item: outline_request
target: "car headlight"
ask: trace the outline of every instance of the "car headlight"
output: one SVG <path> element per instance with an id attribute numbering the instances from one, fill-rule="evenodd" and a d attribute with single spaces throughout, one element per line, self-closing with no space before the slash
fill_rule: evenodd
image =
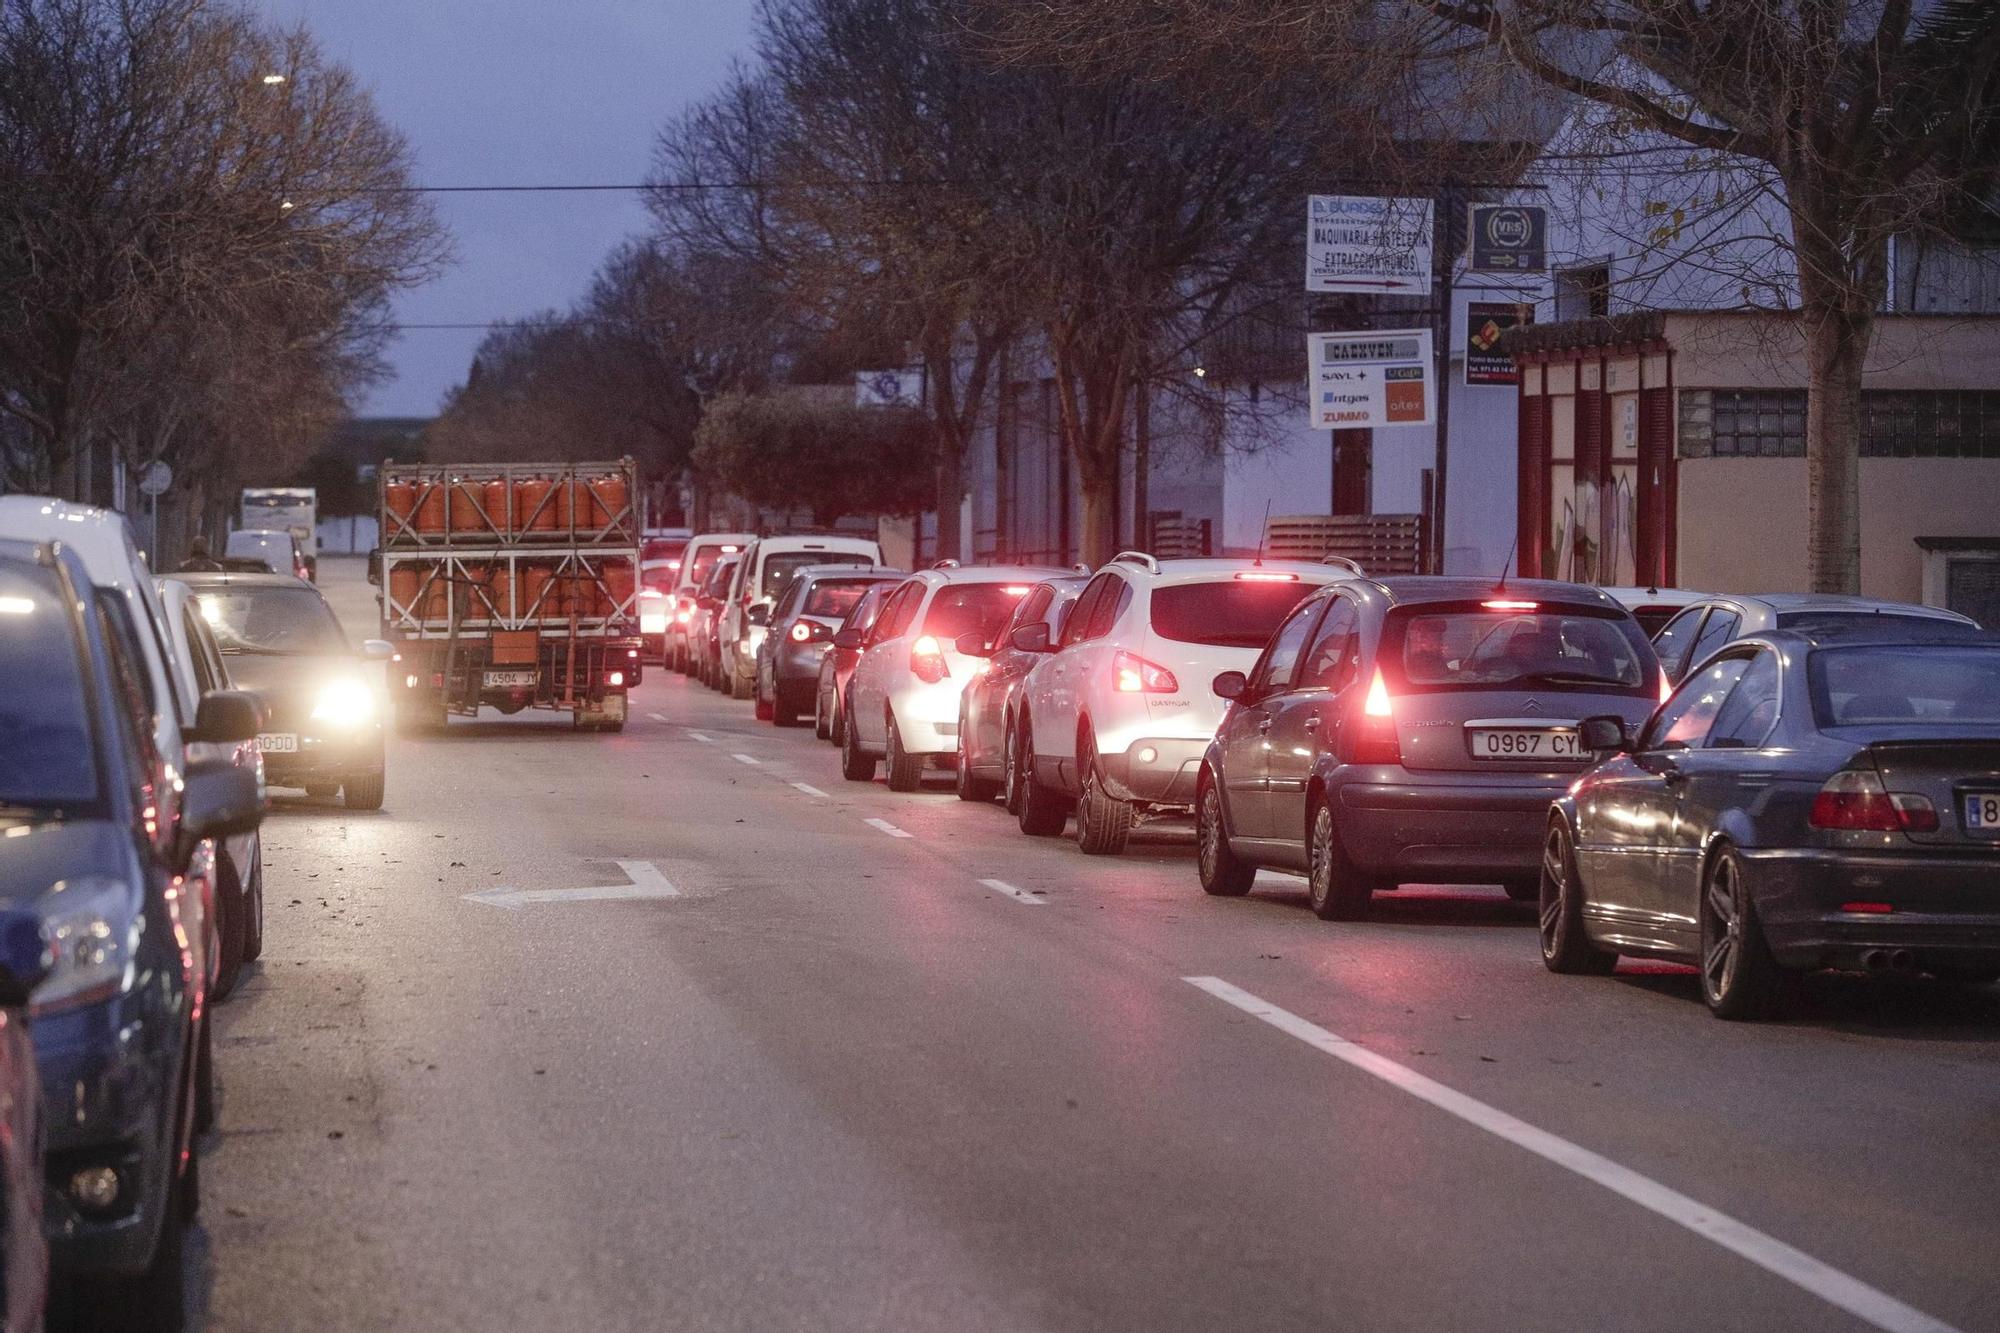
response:
<path id="1" fill-rule="evenodd" d="M 51 969 L 32 997 L 32 1012 L 39 1014 L 68 1009 L 110 997 L 128 988 L 133 980 L 140 927 L 129 886 L 112 878 L 88 876 L 60 882 L 36 904 Z"/>
<path id="2" fill-rule="evenodd" d="M 375 707 L 373 692 L 366 683 L 357 679 L 347 678 L 330 682 L 322 686 L 316 698 L 311 714 L 312 720 L 332 723 L 338 726 L 356 726 L 374 717 Z"/>

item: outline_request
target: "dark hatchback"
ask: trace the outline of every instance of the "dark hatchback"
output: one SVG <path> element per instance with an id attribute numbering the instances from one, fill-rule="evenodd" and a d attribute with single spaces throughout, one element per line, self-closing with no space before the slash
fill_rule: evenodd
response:
<path id="1" fill-rule="evenodd" d="M 190 586 L 227 662 L 232 680 L 260 697 L 267 714 L 258 738 L 270 784 L 304 788 L 314 796 L 328 798 L 343 792 L 347 809 L 378 810 L 384 801 L 386 764 L 381 693 L 364 673 L 363 658 L 387 659 L 394 649 L 384 641 L 369 640 L 364 653 L 356 654 L 323 596 L 313 586 L 287 576 L 191 572 L 175 576 Z"/>
<path id="2" fill-rule="evenodd" d="M 1213 682 L 1216 693 L 1233 701 L 1203 761 L 1197 789 L 1197 869 L 1206 892 L 1228 896 L 1246 893 L 1259 866 L 1306 872 L 1312 909 L 1325 919 L 1364 917 L 1374 891 L 1404 882 L 1502 883 L 1517 900 L 1535 898 L 1546 810 L 1593 759 L 1577 736 L 1583 718 L 1612 713 L 1636 725 L 1650 713 L 1663 692 L 1657 660 L 1631 612 L 1596 588 L 1544 581 L 1493 583 L 1463 578 L 1413 576 L 1332 584 L 1286 617 L 1250 674 L 1226 671 Z"/>
<path id="3" fill-rule="evenodd" d="M 199 894 L 191 891 L 208 840 L 251 831 L 262 818 L 263 794 L 254 770 L 208 760 L 179 775 L 153 745 L 139 650 L 126 620 L 108 612 L 75 558 L 55 547 L 0 543 L 0 749 L 0 906 L 36 914 L 49 971 L 33 994 L 34 1042 L 47 1103 L 46 1226 L 59 1272 L 73 1275 L 87 1321 L 121 1326 L 180 1327 L 183 1232 L 196 1207 L 198 1160 L 192 1155 L 207 965 L 195 942 L 206 937 Z M 257 707 L 241 692 L 204 695 L 188 739 L 222 745 L 247 740 L 257 729 Z"/>
<path id="4" fill-rule="evenodd" d="M 842 622 L 871 588 L 895 584 L 907 576 L 905 571 L 882 568 L 832 565 L 800 568 L 767 615 L 756 605 L 750 609 L 751 624 L 766 624 L 769 631 L 759 649 L 754 697 L 756 718 L 784 726 L 797 726 L 801 715 L 815 710 L 821 662 Z"/>
<path id="5" fill-rule="evenodd" d="M 1777 1007 L 1781 971 L 1832 968 L 1929 973 L 1982 985 L 2000 978 L 2000 635 L 1967 636 L 1950 628 L 1853 626 L 1812 632 L 1776 631 L 1733 643 L 1684 682 L 1641 731 L 1623 731 L 1612 719 L 1586 724 L 1585 739 L 1609 754 L 1556 803 L 1548 820 L 1541 890 L 1541 942 L 1545 964 L 1557 972 L 1610 972 L 1621 953 L 1695 963 L 1707 1004 L 1722 1018 L 1755 1017 Z"/>

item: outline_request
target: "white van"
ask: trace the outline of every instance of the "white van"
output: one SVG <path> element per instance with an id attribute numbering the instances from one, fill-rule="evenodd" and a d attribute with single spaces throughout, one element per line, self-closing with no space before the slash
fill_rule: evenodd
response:
<path id="1" fill-rule="evenodd" d="M 752 543 L 740 559 L 724 610 L 719 634 L 722 683 L 733 698 L 750 699 L 754 688 L 757 653 L 767 628 L 770 611 L 798 571 L 809 566 L 843 564 L 870 567 L 882 564 L 880 544 L 872 538 L 840 535 L 789 535 L 764 538 Z"/>

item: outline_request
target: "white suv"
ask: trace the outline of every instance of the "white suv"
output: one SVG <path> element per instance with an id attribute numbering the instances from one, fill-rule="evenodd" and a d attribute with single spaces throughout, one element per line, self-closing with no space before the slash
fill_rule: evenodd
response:
<path id="1" fill-rule="evenodd" d="M 691 538 L 683 550 L 678 576 L 669 592 L 664 638 L 664 653 L 667 666 L 684 674 L 695 674 L 696 650 L 689 637 L 689 628 L 703 584 L 718 561 L 734 557 L 755 539 L 754 533 L 705 533 Z"/>
<path id="2" fill-rule="evenodd" d="M 1275 628 L 1298 603 L 1320 586 L 1360 576 L 1358 566 L 1334 557 L 1326 563 L 1232 559 L 1159 559 L 1127 551 L 1099 570 L 1071 610 L 1059 643 L 1048 643 L 1046 627 L 1029 626 L 1016 633 L 1015 649 L 1051 654 L 1027 675 L 1014 730 L 1007 739 L 1008 800 L 1025 832 L 1042 837 L 1061 833 L 1073 803 L 1078 817 L 1078 843 L 1088 853 L 1122 852 L 1138 813 L 1191 809 L 1201 761 L 1227 706 L 1209 687 L 1221 671 L 1249 671 Z"/>
<path id="3" fill-rule="evenodd" d="M 882 564 L 880 544 L 872 538 L 838 535 L 787 535 L 763 538 L 751 544 L 742 554 L 721 614 L 719 641 L 721 688 L 735 698 L 748 700 L 754 691 L 757 654 L 768 628 L 770 610 L 798 570 L 809 566 L 845 564 L 875 566 Z"/>
<path id="4" fill-rule="evenodd" d="M 956 753 L 960 695 L 973 675 L 987 667 L 985 658 L 1020 599 L 1038 583 L 1066 571 L 1024 566 L 961 567 L 946 560 L 938 567 L 913 575 L 891 594 L 866 637 L 844 699 L 843 776 L 854 781 L 872 781 L 878 759 L 886 760 L 888 785 L 899 792 L 917 789 L 927 762 Z"/>

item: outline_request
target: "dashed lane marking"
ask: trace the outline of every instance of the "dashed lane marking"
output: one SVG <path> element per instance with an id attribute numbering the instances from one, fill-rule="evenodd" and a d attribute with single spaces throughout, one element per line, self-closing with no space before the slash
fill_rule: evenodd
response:
<path id="1" fill-rule="evenodd" d="M 706 744 L 713 744 L 713 738 L 702 732 L 689 729 L 686 733 L 689 738 L 698 742 Z"/>
<path id="2" fill-rule="evenodd" d="M 1047 899 L 998 879 L 981 879 L 979 883 L 1020 902 L 1032 905 L 1045 905 Z"/>
<path id="3" fill-rule="evenodd" d="M 648 714 L 650 719 L 658 722 L 665 723 L 669 721 L 666 715 L 656 712 L 652 712 Z"/>
<path id="4" fill-rule="evenodd" d="M 1462 1120 L 1599 1185 L 1729 1251 L 1867 1323 L 1890 1333 L 1954 1333 L 1953 1327 L 1763 1232 L 1609 1159 L 1457 1091 L 1213 976 L 1188 976 L 1184 981 L 1341 1061 Z"/>
<path id="5" fill-rule="evenodd" d="M 741 753 L 733 753 L 731 757 L 739 762 L 743 763 L 750 766 L 761 766 L 761 761 L 747 754 Z"/>
<path id="6" fill-rule="evenodd" d="M 806 795 L 821 799 L 832 799 L 828 793 L 810 784 L 802 782 L 794 782 L 789 785 Z"/>
<path id="7" fill-rule="evenodd" d="M 883 819 L 870 817 L 863 820 L 863 822 L 892 837 L 899 838 L 913 838 L 912 834 Z"/>

